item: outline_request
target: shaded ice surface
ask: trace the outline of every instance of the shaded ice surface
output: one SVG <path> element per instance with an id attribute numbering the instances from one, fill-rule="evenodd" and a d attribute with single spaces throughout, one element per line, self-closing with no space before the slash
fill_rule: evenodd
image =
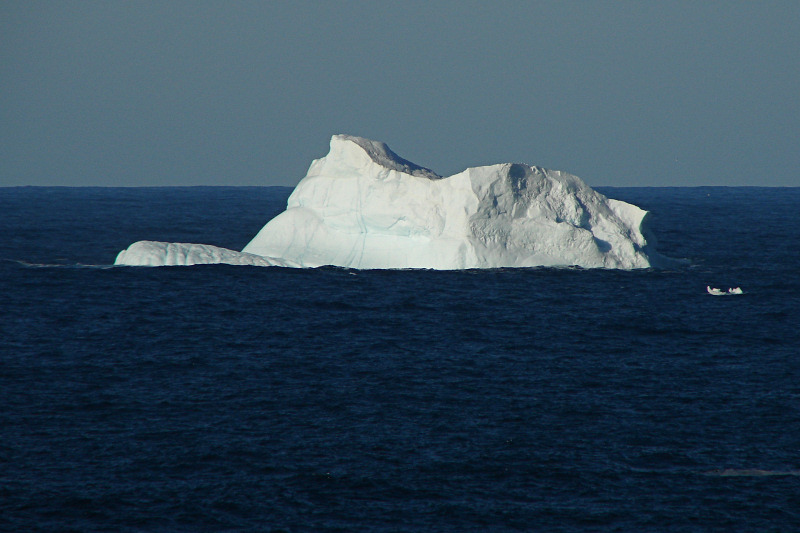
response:
<path id="1" fill-rule="evenodd" d="M 156 266 L 213 263 L 268 266 L 315 267 L 329 265 L 360 269 L 415 268 L 449 270 L 479 268 L 553 266 L 578 266 L 586 268 L 634 269 L 665 265 L 670 261 L 653 251 L 653 237 L 647 233 L 647 212 L 634 205 L 610 199 L 592 189 L 576 176 L 533 166 L 509 163 L 470 168 L 446 178 L 396 155 L 383 143 L 346 135 L 334 135 L 330 142 L 330 153 L 312 163 L 307 174 L 289 198 L 286 211 L 269 221 L 240 253 L 208 245 L 139 241 L 120 253 L 115 264 Z"/>

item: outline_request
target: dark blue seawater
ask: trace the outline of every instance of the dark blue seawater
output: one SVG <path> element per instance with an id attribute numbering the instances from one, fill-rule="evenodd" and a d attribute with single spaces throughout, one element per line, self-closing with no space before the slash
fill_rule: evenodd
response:
<path id="1" fill-rule="evenodd" d="M 0 188 L 0 529 L 14 531 L 703 531 L 800 531 L 800 188 L 613 188 L 600 191 L 649 210 L 662 253 L 691 261 L 671 270 L 506 269 L 486 271 L 360 271 L 332 268 L 303 270 L 216 265 L 156 268 L 110 267 L 118 251 L 139 239 L 208 243 L 240 250 L 266 221 L 284 208 L 288 188 L 172 188 L 140 189 Z M 742 287 L 745 295 L 713 297 L 705 286 Z"/>

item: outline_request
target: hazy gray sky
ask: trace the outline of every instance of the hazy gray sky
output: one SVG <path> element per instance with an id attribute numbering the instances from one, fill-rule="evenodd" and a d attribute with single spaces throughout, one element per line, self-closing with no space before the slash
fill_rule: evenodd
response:
<path id="1" fill-rule="evenodd" d="M 483 163 L 523 162 L 572 172 L 594 186 L 800 185 L 800 5 L 799 1 L 473 2 L 464 1 L 330 2 L 161 2 L 9 1 L 0 2 L 0 185 L 295 185 L 313 160 L 326 154 L 330 135 L 344 132 L 387 142 L 401 156 L 446 175 Z"/>

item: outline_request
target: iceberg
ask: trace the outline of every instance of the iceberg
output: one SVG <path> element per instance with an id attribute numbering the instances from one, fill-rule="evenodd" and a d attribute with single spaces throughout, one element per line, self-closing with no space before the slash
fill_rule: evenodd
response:
<path id="1" fill-rule="evenodd" d="M 518 163 L 508 163 L 470 168 L 446 178 L 398 156 L 384 143 L 347 135 L 336 135 L 331 138 L 329 154 L 314 161 L 289 198 L 286 210 L 267 223 L 241 252 L 197 244 L 139 241 L 118 255 L 115 265 L 180 265 L 218 263 L 300 267 L 335 266 L 358 269 L 454 269 L 553 266 L 575 266 L 587 268 L 635 269 L 659 266 L 670 261 L 653 251 L 653 238 L 647 228 L 648 212 L 634 205 L 605 197 L 571 174 Z"/>
<path id="2" fill-rule="evenodd" d="M 115 265 L 138 266 L 189 266 L 201 264 L 220 264 L 262 266 L 290 266 L 295 267 L 299 265 L 280 259 L 250 254 L 210 245 L 187 243 L 173 243 L 154 241 L 138 241 L 119 253 L 115 261 Z"/>

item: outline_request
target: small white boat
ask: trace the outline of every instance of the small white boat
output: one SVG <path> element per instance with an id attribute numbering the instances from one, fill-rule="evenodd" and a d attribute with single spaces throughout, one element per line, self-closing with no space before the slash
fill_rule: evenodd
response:
<path id="1" fill-rule="evenodd" d="M 739 287 L 733 288 L 729 288 L 726 292 L 718 288 L 713 288 L 707 285 L 707 291 L 709 294 L 718 296 L 721 295 L 738 295 L 743 294 L 743 290 Z"/>

